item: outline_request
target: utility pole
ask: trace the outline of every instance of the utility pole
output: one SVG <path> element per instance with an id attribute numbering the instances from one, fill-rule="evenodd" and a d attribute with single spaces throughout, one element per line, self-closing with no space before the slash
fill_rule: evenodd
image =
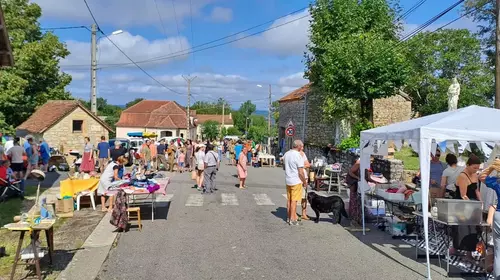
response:
<path id="1" fill-rule="evenodd" d="M 190 126 L 190 107 L 191 89 L 190 91 L 191 86 L 191 82 L 196 79 L 196 76 L 192 78 L 183 76 L 183 77 L 186 81 L 188 85 L 187 89 L 188 89 L 187 109 L 187 133 L 186 138 L 188 139 L 192 139 L 191 135 Z"/>
<path id="2" fill-rule="evenodd" d="M 268 144 L 269 154 L 271 154 L 271 117 L 272 99 L 272 88 L 270 83 L 269 88 L 269 100 L 268 125 Z"/>
<path id="3" fill-rule="evenodd" d="M 97 115 L 97 108 L 96 83 L 97 60 L 96 58 L 97 48 L 96 40 L 97 28 L 96 24 L 92 24 L 91 29 L 91 94 L 90 98 L 91 108 L 91 112 L 96 115 Z"/>
<path id="4" fill-rule="evenodd" d="M 496 0 L 496 8 L 495 6 L 496 12 L 496 40 L 495 65 L 495 108 L 500 109 L 500 0 Z"/>
<path id="5" fill-rule="evenodd" d="M 221 134 L 223 130 L 223 129 L 225 126 L 224 127 L 225 121 L 225 100 L 222 105 L 222 119 Z M 226 135 L 222 135 L 222 139 L 224 136 Z"/>

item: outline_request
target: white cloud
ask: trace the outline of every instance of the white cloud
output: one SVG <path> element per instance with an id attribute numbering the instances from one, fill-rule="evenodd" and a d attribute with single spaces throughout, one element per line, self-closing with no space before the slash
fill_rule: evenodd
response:
<path id="1" fill-rule="evenodd" d="M 73 81 L 78 81 L 83 80 L 87 78 L 87 73 L 79 71 L 62 71 L 71 76 Z"/>
<path id="2" fill-rule="evenodd" d="M 214 21 L 226 23 L 231 21 L 233 17 L 233 11 L 229 8 L 220 7 L 216 7 L 212 10 L 210 18 Z"/>
<path id="3" fill-rule="evenodd" d="M 237 46 L 244 48 L 252 48 L 279 55 L 302 55 L 306 49 L 306 46 L 309 41 L 309 22 L 310 18 L 308 10 L 303 10 L 305 11 L 292 15 L 277 20 L 269 27 L 277 27 L 259 35 L 247 38 L 237 42 Z M 298 20 L 296 19 L 305 16 L 307 17 Z M 285 25 L 281 25 L 288 22 L 292 22 Z"/>
<path id="4" fill-rule="evenodd" d="M 214 101 L 221 97 L 225 98 L 236 108 L 249 99 L 256 104 L 259 109 L 267 109 L 268 99 L 268 90 L 267 86 L 260 88 L 256 84 L 272 83 L 273 100 L 279 99 L 285 94 L 307 83 L 302 77 L 303 71 L 266 82 L 258 82 L 245 76 L 232 74 L 210 73 L 193 73 L 192 76 L 196 76 L 191 85 L 192 97 L 190 102 L 201 101 Z M 122 105 L 138 97 L 157 100 L 174 100 L 181 104 L 187 104 L 187 84 L 181 74 L 155 75 L 156 79 L 178 93 L 175 93 L 161 86 L 137 70 L 126 69 L 119 73 L 98 72 L 97 87 L 98 96 L 107 99 L 110 104 Z M 88 99 L 89 93 L 89 79 L 79 81 L 73 81 L 69 88 L 75 97 Z"/>
<path id="5" fill-rule="evenodd" d="M 136 62 L 169 56 L 170 53 L 177 53 L 182 50 L 190 48 L 188 40 L 184 37 L 170 37 L 166 39 L 154 40 L 151 41 L 139 35 L 133 35 L 127 32 L 109 37 L 115 44 L 133 60 Z M 79 68 L 89 67 L 90 63 L 90 43 L 70 40 L 65 42 L 71 54 L 60 63 L 63 68 L 76 67 L 75 65 L 80 65 Z M 109 64 L 118 64 L 127 63 L 131 66 L 134 66 L 111 42 L 104 37 L 99 40 L 97 57 L 98 61 L 98 67 L 112 66 Z M 155 62 L 164 64 L 173 60 L 160 60 Z M 172 59 L 185 59 L 188 55 L 184 55 Z"/>
<path id="6" fill-rule="evenodd" d="M 108 24 L 120 29 L 132 26 L 136 26 L 159 25 L 159 18 L 154 1 L 118 0 L 87 0 L 88 3 L 99 24 L 102 25 Z M 88 24 L 92 20 L 83 0 L 31 0 L 40 5 L 43 11 L 43 17 L 51 19 L 68 20 L 84 24 Z M 156 0 L 158 5 L 158 9 L 166 26 L 167 32 L 171 33 L 176 32 L 175 18 L 182 25 L 183 20 L 190 17 L 192 9 L 193 18 L 201 15 L 201 10 L 209 4 L 218 0 L 192 0 L 174 1 L 175 5 L 175 14 L 172 0 Z"/>

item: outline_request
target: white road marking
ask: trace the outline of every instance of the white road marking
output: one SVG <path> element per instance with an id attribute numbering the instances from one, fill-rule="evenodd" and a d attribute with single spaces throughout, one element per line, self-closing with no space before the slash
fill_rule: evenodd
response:
<path id="1" fill-rule="evenodd" d="M 158 195 L 156 198 L 156 202 L 170 202 L 172 199 L 174 195 L 175 194 L 168 194 L 164 195 Z"/>
<path id="2" fill-rule="evenodd" d="M 194 206 L 196 207 L 203 206 L 203 201 L 204 199 L 202 194 L 190 194 L 188 197 L 187 202 L 186 200 L 185 206 Z"/>
<path id="3" fill-rule="evenodd" d="M 221 195 L 222 201 L 222 205 L 229 206 L 235 206 L 239 205 L 236 195 L 237 194 L 231 193 L 222 193 Z"/>
<path id="4" fill-rule="evenodd" d="M 287 194 L 282 194 L 285 199 L 287 199 Z M 300 201 L 297 201 L 297 205 L 300 205 Z"/>
<path id="5" fill-rule="evenodd" d="M 268 194 L 253 194 L 253 196 L 255 200 L 257 205 L 261 205 L 262 206 L 267 205 L 271 206 L 275 205 L 267 195 Z"/>

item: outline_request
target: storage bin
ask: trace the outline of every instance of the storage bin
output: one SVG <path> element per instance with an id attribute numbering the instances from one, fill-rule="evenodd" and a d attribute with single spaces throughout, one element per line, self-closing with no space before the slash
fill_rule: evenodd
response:
<path id="1" fill-rule="evenodd" d="M 445 222 L 453 224 L 464 225 L 480 225 L 483 219 L 482 210 L 482 202 L 480 201 L 465 200 L 451 199 L 436 199 L 436 205 L 438 209 L 438 219 Z"/>
<path id="2" fill-rule="evenodd" d="M 403 193 L 390 193 L 383 189 L 377 189 L 377 195 L 378 195 L 387 200 L 394 201 L 404 201 L 405 199 L 405 197 Z"/>

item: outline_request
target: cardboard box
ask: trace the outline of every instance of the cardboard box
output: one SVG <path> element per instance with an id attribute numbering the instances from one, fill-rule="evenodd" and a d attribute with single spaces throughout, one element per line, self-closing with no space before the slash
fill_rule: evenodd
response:
<path id="1" fill-rule="evenodd" d="M 69 213 L 74 211 L 74 202 L 72 198 L 69 198 L 65 199 L 58 199 L 56 203 L 56 213 Z"/>

